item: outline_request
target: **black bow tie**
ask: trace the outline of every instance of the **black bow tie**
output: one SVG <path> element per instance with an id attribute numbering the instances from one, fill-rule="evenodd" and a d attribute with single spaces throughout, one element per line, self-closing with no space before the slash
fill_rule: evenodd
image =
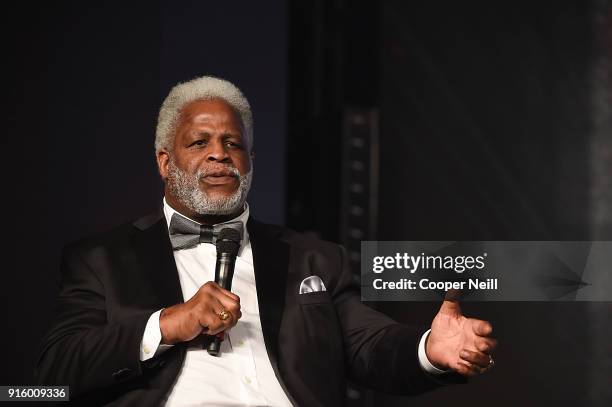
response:
<path id="1" fill-rule="evenodd" d="M 201 243 L 207 243 L 216 244 L 216 239 L 220 231 L 225 228 L 231 228 L 237 230 L 242 238 L 243 223 L 238 221 L 223 223 L 212 226 L 205 225 L 201 225 L 174 212 L 172 216 L 169 228 L 169 235 L 172 246 L 174 250 L 179 250 L 193 247 Z"/>

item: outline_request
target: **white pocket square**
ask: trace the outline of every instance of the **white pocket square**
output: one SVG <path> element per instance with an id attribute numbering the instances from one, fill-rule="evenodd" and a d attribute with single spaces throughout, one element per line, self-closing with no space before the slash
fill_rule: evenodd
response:
<path id="1" fill-rule="evenodd" d="M 307 293 L 316 292 L 326 291 L 326 287 L 320 277 L 316 276 L 311 276 L 304 279 L 300 285 L 299 294 L 303 294 Z"/>

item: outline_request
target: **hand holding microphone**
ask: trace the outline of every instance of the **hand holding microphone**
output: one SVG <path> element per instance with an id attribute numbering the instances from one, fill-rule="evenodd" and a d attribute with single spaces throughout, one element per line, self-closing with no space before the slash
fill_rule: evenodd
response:
<path id="1" fill-rule="evenodd" d="M 164 309 L 160 316 L 160 328 L 162 335 L 162 344 L 172 344 L 189 341 L 201 334 L 215 335 L 229 329 L 235 325 L 241 316 L 239 297 L 230 291 L 233 274 L 241 237 L 239 231 L 230 228 L 226 228 L 221 230 L 217 239 L 217 261 L 215 275 L 215 282 L 208 282 L 201 286 L 196 294 L 185 303 L 175 305 Z M 220 338 L 215 338 L 212 344 L 217 344 L 208 352 L 217 352 L 220 347 Z"/>
<path id="2" fill-rule="evenodd" d="M 240 246 L 241 234 L 238 230 L 230 228 L 225 228 L 220 231 L 216 242 L 217 252 L 217 256 L 215 272 L 215 281 L 223 289 L 230 291 L 232 283 L 236 259 Z M 207 350 L 210 355 L 216 356 L 220 353 L 221 341 L 222 339 L 217 335 L 208 346 Z M 220 320 L 226 320 L 232 317 L 231 310 L 223 310 L 219 315 Z"/>

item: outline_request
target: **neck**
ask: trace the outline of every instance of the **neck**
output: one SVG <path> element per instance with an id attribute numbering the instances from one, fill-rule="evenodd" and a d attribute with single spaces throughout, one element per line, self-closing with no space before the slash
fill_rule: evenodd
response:
<path id="1" fill-rule="evenodd" d="M 168 205 L 177 212 L 184 216 L 201 224 L 206 225 L 212 225 L 228 221 L 233 219 L 239 216 L 243 212 L 243 208 L 241 208 L 235 212 L 231 214 L 225 215 L 203 215 L 195 212 L 186 207 L 172 196 L 166 194 L 165 198 Z"/>

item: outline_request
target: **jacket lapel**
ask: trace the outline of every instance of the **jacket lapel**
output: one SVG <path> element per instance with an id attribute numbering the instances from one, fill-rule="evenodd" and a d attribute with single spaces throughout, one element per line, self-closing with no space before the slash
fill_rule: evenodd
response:
<path id="1" fill-rule="evenodd" d="M 285 304 L 286 284 L 289 260 L 289 245 L 280 239 L 278 230 L 251 219 L 248 220 L 247 227 L 252 249 L 259 310 L 266 348 L 270 359 L 279 379 L 278 369 L 278 339 L 281 321 Z"/>
<path id="2" fill-rule="evenodd" d="M 136 255 L 146 274 L 150 279 L 162 307 L 166 307 L 183 302 L 183 298 L 171 244 L 169 239 L 166 221 L 161 208 L 156 212 L 138 220 L 133 224 L 139 231 L 134 235 L 133 242 Z"/>

